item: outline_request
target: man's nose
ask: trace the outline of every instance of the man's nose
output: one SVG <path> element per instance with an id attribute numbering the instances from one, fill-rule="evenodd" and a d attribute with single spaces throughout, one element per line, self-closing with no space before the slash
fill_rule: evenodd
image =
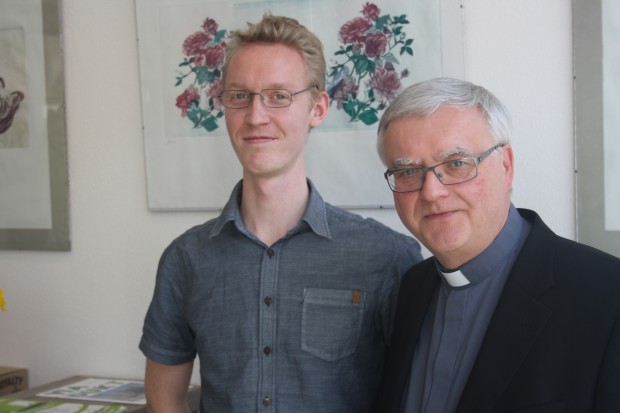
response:
<path id="1" fill-rule="evenodd" d="M 448 192 L 447 187 L 440 181 L 441 173 L 433 169 L 431 170 L 427 170 L 424 177 L 422 189 L 420 191 L 421 195 L 428 200 L 432 200 L 442 196 L 445 196 Z"/>

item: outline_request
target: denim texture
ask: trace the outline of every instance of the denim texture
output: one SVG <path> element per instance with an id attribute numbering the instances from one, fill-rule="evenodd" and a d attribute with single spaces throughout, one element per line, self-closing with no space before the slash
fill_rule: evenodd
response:
<path id="1" fill-rule="evenodd" d="M 220 216 L 181 235 L 166 248 L 160 260 L 154 295 L 146 316 L 140 347 L 146 357 L 162 364 L 182 364 L 199 358 L 201 381 L 201 412 L 320 412 L 375 413 L 375 403 L 400 279 L 407 269 L 422 259 L 419 245 L 414 239 L 394 231 L 371 219 L 365 219 L 325 203 L 309 180 L 310 201 L 302 222 L 272 246 L 266 246 L 244 228 L 239 209 L 241 181 Z"/>

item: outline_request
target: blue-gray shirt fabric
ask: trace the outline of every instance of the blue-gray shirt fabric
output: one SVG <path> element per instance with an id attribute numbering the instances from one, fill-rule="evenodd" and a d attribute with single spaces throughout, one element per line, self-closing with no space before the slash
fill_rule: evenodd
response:
<path id="1" fill-rule="evenodd" d="M 174 365 L 192 361 L 197 354 L 200 360 L 201 390 L 201 412 L 311 412 L 376 413 L 374 403 L 381 377 L 386 341 L 391 331 L 392 317 L 401 275 L 422 259 L 419 244 L 413 239 L 390 229 L 371 219 L 365 219 L 324 202 L 309 180 L 310 193 L 309 204 L 301 222 L 273 246 L 266 246 L 245 228 L 239 210 L 242 181 L 235 188 L 220 217 L 191 229 L 176 239 L 167 247 L 160 260 L 153 299 L 146 315 L 140 347 L 145 356 L 159 363 Z"/>
<path id="2" fill-rule="evenodd" d="M 529 225 L 519 214 L 512 204 L 507 221 L 503 228 L 496 238 L 484 252 L 462 266 L 460 270 L 471 283 L 461 287 L 452 287 L 443 279 L 437 295 L 431 303 L 431 309 L 426 317 L 422 327 L 419 344 L 414 353 L 405 413 L 450 413 L 455 411 L 504 285 L 516 258 L 529 232 Z M 437 262 L 438 277 L 441 271 Z"/>

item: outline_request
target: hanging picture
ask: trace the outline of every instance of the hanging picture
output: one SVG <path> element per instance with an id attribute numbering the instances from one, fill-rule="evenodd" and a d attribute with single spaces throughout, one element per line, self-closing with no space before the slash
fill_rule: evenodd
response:
<path id="1" fill-rule="evenodd" d="M 0 5 L 0 248 L 23 250 L 57 250 L 64 251 L 70 249 L 67 158 L 64 109 L 64 83 L 60 37 L 59 0 L 1 0 Z"/>
<path id="2" fill-rule="evenodd" d="M 330 111 L 324 123 L 311 132 L 306 151 L 307 173 L 327 202 L 346 208 L 377 208 L 393 206 L 392 195 L 383 178 L 384 167 L 378 159 L 375 147 L 377 125 L 383 110 L 403 88 L 418 81 L 440 76 L 463 76 L 462 15 L 460 2 L 453 0 L 422 0 L 407 2 L 392 0 L 363 1 L 343 0 L 228 1 L 190 0 L 136 0 L 148 198 L 150 210 L 216 210 L 224 206 L 234 185 L 241 177 L 241 168 L 230 145 L 224 120 L 224 110 L 217 98 L 222 89 L 221 72 L 227 42 L 233 31 L 247 27 L 247 22 L 256 23 L 266 12 L 293 17 L 315 33 L 323 43 L 327 66 L 326 88 L 330 98 Z"/>

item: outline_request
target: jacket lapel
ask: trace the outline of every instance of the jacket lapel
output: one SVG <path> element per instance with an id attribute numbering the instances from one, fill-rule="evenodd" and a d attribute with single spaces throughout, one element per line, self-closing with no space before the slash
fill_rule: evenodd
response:
<path id="1" fill-rule="evenodd" d="M 507 389 L 512 379 L 545 326 L 551 315 L 551 310 L 539 302 L 537 297 L 553 285 L 553 274 L 552 270 L 553 254 L 552 246 L 555 235 L 544 225 L 537 215 L 533 216 L 526 212 L 519 212 L 533 224 L 530 233 L 520 253 L 504 288 L 462 395 L 457 412 L 480 413 L 491 412 Z"/>
<path id="2" fill-rule="evenodd" d="M 390 344 L 381 394 L 381 412 L 401 412 L 404 407 L 400 404 L 407 391 L 411 369 L 413 353 L 419 339 L 420 331 L 430 303 L 440 280 L 438 276 L 432 259 L 427 259 L 410 270 L 405 277 L 400 289 L 394 326 L 394 333 L 391 339 Z"/>

